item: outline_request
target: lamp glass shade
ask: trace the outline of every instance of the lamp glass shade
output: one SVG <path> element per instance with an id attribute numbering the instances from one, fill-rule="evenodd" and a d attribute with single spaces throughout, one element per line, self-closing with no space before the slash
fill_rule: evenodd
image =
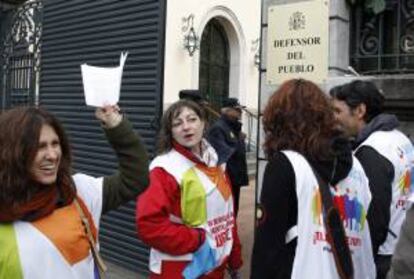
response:
<path id="1" fill-rule="evenodd" d="M 191 27 L 187 35 L 185 36 L 184 41 L 184 46 L 188 51 L 190 56 L 192 56 L 195 51 L 198 47 L 198 38 L 193 28 Z"/>

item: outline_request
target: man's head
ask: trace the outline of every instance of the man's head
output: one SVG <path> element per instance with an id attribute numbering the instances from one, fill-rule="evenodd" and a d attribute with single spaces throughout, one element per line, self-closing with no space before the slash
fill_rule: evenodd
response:
<path id="1" fill-rule="evenodd" d="M 227 98 L 223 100 L 223 106 L 221 110 L 221 113 L 234 120 L 241 120 L 242 110 L 246 106 L 242 106 L 239 102 L 237 98 Z"/>
<path id="2" fill-rule="evenodd" d="M 335 87 L 330 90 L 330 94 L 332 98 L 336 117 L 343 132 L 349 137 L 355 137 L 364 127 L 368 123 L 379 114 L 383 112 L 384 97 L 375 85 L 369 81 L 356 80 L 350 83 L 340 86 Z"/>
<path id="3" fill-rule="evenodd" d="M 179 91 L 179 99 L 182 100 L 189 100 L 194 102 L 200 105 L 204 105 L 206 102 L 205 98 L 204 98 L 199 90 L 195 89 L 185 89 Z"/>

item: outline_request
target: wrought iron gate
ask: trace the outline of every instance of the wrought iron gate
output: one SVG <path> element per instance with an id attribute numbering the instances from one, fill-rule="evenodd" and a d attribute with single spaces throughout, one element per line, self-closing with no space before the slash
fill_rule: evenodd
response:
<path id="1" fill-rule="evenodd" d="M 1 101 L 2 109 L 8 108 L 19 105 L 29 105 L 38 103 L 38 95 L 40 72 L 40 52 L 42 24 L 42 9 L 43 5 L 41 0 L 30 0 L 15 9 L 10 23 L 10 27 L 6 34 L 0 49 L 3 62 L 2 75 Z"/>

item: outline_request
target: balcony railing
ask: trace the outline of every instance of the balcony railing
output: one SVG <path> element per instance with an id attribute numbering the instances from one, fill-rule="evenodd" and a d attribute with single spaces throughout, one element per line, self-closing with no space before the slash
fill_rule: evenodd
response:
<path id="1" fill-rule="evenodd" d="M 363 4 L 354 6 L 351 15 L 351 64 L 359 73 L 366 74 L 381 74 L 410 73 L 414 73 L 414 0 L 387 0 L 385 10 L 379 14 L 375 14 L 371 11 L 364 8 Z"/>

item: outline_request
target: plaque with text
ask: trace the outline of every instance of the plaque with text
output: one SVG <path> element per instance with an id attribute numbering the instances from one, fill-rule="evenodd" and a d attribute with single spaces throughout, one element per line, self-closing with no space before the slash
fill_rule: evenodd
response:
<path id="1" fill-rule="evenodd" d="M 328 73 L 329 43 L 329 9 L 327 0 L 317 0 L 312 1 L 270 6 L 268 12 L 268 34 L 267 57 L 267 83 L 270 85 L 276 85 L 293 78 L 302 78 L 310 80 L 317 83 L 322 83 L 326 80 Z"/>

